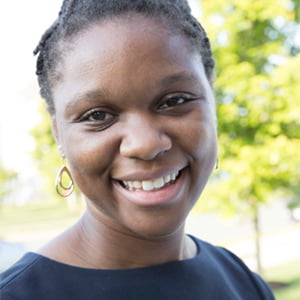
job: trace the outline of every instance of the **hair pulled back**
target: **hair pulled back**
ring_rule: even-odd
[[[97,22],[122,15],[127,13],[134,12],[157,19],[164,20],[172,27],[189,39],[199,52],[201,56],[207,77],[211,81],[213,74],[214,63],[211,50],[210,43],[205,31],[198,21],[192,16],[190,8],[186,0],[64,0],[57,19],[47,31],[43,35],[38,45],[34,51],[35,56],[38,54],[36,72],[37,73],[41,96],[47,101],[48,109],[51,114],[55,112],[55,108],[51,91],[55,81],[59,76],[56,71],[62,55],[62,50],[59,46],[59,42],[65,42],[80,31]]]

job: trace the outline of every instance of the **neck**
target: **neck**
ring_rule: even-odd
[[[99,220],[87,212],[77,224],[72,228],[72,240],[69,244],[72,249],[68,249],[76,258],[76,265],[83,267],[102,269],[121,269],[134,268],[154,265],[191,258],[196,255],[196,247],[193,241],[184,234],[184,226],[182,226],[174,233],[158,237],[146,237],[130,232],[126,232],[107,223]]]

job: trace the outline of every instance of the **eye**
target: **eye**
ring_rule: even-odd
[[[89,111],[88,111],[81,116],[78,120],[78,122],[86,122],[88,125],[96,127],[99,129],[103,129],[111,125],[116,119],[116,115],[112,113],[98,109],[93,109]]]
[[[159,109],[163,110],[164,109],[168,109],[168,108],[176,106],[184,103],[188,101],[189,100],[188,97],[184,96],[173,96],[171,97],[170,97],[162,103],[159,107]]]
[[[114,116],[113,115],[107,112],[101,111],[93,111],[84,115],[82,119],[83,120],[94,122],[101,121],[105,121],[110,119]]]

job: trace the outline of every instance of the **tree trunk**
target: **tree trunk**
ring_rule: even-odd
[[[255,233],[255,248],[256,266],[256,270],[258,274],[262,275],[263,269],[262,271],[261,256],[261,240],[260,225],[259,210],[257,206],[255,206],[254,209],[253,222]]]

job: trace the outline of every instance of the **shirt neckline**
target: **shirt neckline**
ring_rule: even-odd
[[[122,269],[98,269],[81,267],[68,264],[55,260],[41,254],[31,251],[25,254],[25,258],[27,257],[30,259],[41,260],[49,264],[50,263],[59,267],[66,269],[66,268],[74,270],[88,271],[97,272],[117,272],[143,271],[159,269],[170,266],[170,267],[178,265],[182,265],[181,266],[192,263],[196,260],[200,258],[200,257],[203,252],[203,248],[201,244],[200,240],[191,235],[187,235],[194,241],[197,249],[197,254],[193,257],[181,260],[168,262],[149,266],[132,268]]]

